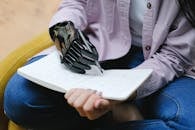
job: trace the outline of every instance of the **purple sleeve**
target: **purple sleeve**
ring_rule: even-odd
[[[169,33],[164,43],[157,52],[153,54],[150,58],[146,60],[140,65],[136,68],[149,68],[154,70],[152,75],[151,76],[137,91],[137,98],[141,98],[149,95],[155,92],[172,81],[175,77],[177,78],[185,74],[185,73],[189,68],[193,67],[195,63],[195,58],[194,60],[195,54],[195,28],[193,28],[189,22],[188,22],[184,16],[179,16],[176,20],[177,24],[177,28],[170,32]]]
[[[60,22],[68,21],[72,21],[74,24],[76,28],[80,28],[81,30],[85,29],[87,25],[87,21],[86,12],[85,10],[87,2],[86,1],[88,0],[63,0],[60,5],[57,12],[55,13],[50,22],[49,27],[50,28],[56,24]]]

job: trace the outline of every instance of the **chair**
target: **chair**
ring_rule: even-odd
[[[16,72],[17,68],[18,68],[26,63],[27,60],[37,53],[51,46],[52,44],[52,42],[47,32],[44,32],[30,41],[24,44],[12,52],[0,62],[0,130],[24,130],[24,128],[22,128],[14,123],[14,122],[8,120],[4,114],[3,107],[3,98],[5,87],[8,81],[12,75]]]

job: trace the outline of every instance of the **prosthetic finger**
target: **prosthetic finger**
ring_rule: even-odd
[[[77,46],[73,46],[69,49],[68,53],[72,53],[70,54],[75,55],[75,59],[77,59],[79,61],[84,64],[94,65],[95,64],[95,60],[97,60],[91,57],[93,56],[89,55],[91,54],[87,52],[89,51],[84,50],[80,50],[80,48],[75,47]]]
[[[82,54],[79,53],[72,48],[67,52],[72,56],[70,57],[74,58],[77,62],[81,62],[83,64],[90,65],[94,65],[95,63],[95,61],[84,57],[83,58]]]
[[[98,53],[95,47],[92,43],[88,42],[88,43],[91,48],[93,54],[96,55],[98,61]]]
[[[85,70],[75,67],[68,63],[64,62],[64,65],[71,71],[76,73],[85,74],[86,73]]]
[[[93,48],[92,52],[89,50],[87,48],[84,44],[80,43],[79,43],[76,41],[74,41],[73,47],[80,52],[83,56],[88,57],[91,59],[98,60],[98,55],[97,50],[95,54],[93,51],[95,50]]]
[[[73,72],[80,73],[80,74],[84,74],[85,72],[85,70],[81,68],[79,68],[73,65],[73,63],[70,59],[66,58],[64,59],[64,63],[63,63],[67,68]]]
[[[81,50],[81,52],[82,56],[87,58],[90,59],[94,60],[98,60],[98,56],[95,54],[87,50]]]
[[[70,61],[69,62],[73,65],[71,66],[75,66],[75,67],[87,70],[91,69],[92,68],[88,65],[86,64],[84,64],[80,62],[76,59],[74,59],[71,55],[67,54],[66,59]]]

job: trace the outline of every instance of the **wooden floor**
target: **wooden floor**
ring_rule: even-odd
[[[42,32],[47,30],[49,21],[56,10],[58,5],[59,5],[60,0],[0,0],[0,60],[4,57],[14,49],[30,39],[35,36],[41,33]]]

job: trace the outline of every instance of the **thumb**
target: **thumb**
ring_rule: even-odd
[[[110,105],[110,101],[105,99],[100,99],[96,100],[96,101],[94,105],[96,106],[93,106],[97,109],[101,109],[108,108]]]

